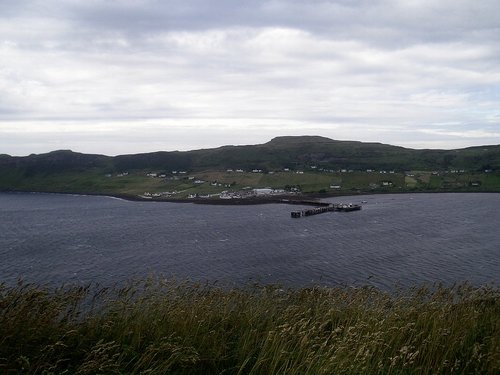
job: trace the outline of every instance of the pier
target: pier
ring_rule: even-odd
[[[327,202],[323,202],[315,200],[292,199],[282,199],[281,198],[280,203],[291,204],[302,205],[306,205],[318,207],[327,207],[331,205],[331,204]]]
[[[355,204],[339,204],[335,203],[333,204],[323,203],[318,207],[297,211],[291,211],[291,218],[298,218],[315,215],[327,212],[348,212],[361,210],[361,205]]]

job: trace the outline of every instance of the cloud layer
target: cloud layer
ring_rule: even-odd
[[[48,0],[0,2],[0,152],[18,155],[64,148],[87,152],[114,154],[264,142],[277,135],[317,134],[333,138],[383,142],[418,148],[427,147],[450,148],[500,143],[500,5],[497,0],[471,1],[395,1],[299,1],[291,0],[269,1],[199,0],[163,1]]]

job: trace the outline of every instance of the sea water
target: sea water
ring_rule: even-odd
[[[473,284],[500,283],[500,194],[484,194],[460,193],[375,195],[329,198],[327,202],[358,203],[364,201],[362,210],[348,213],[333,212],[297,219],[290,218],[290,212],[301,208],[295,205],[275,204],[225,206],[182,203],[135,202],[98,196],[80,196],[52,194],[0,193],[0,282],[13,285],[18,279],[45,284],[80,284],[97,283],[109,285],[154,275],[241,286],[251,283],[271,283],[294,287],[316,285],[372,285],[383,288],[403,287],[440,282],[448,285],[467,281]]]

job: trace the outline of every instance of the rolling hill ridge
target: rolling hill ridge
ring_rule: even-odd
[[[60,150],[38,155],[34,154],[23,157],[0,155],[0,191],[26,191],[113,194],[140,196],[146,192],[167,197],[184,198],[188,196],[219,196],[225,190],[237,191],[251,187],[267,187],[275,189],[293,189],[307,193],[329,193],[429,191],[500,191],[500,145],[483,146],[452,150],[417,150],[384,144],[334,140],[317,136],[302,136],[298,137],[277,137],[264,144],[222,147],[189,151],[156,152],[113,156],[77,153],[69,150]]]
[[[112,157],[103,155],[85,154],[64,150],[23,157],[14,157],[7,155],[0,155],[0,173],[17,170],[29,175],[36,173],[54,173],[73,170],[78,171],[98,168],[115,172],[123,170],[148,169],[186,170],[197,171],[209,169],[219,169],[236,168],[251,169],[256,168],[266,170],[289,168],[302,168],[312,165],[332,169],[346,168],[357,170],[375,169],[408,170],[432,170],[465,169],[479,171],[487,169],[500,169],[500,145],[482,146],[451,150],[418,150],[378,143],[367,143],[352,141],[339,141],[317,136],[307,136],[293,137],[276,137],[265,144],[238,146],[223,146],[218,148],[187,151],[158,152],[123,155]]]

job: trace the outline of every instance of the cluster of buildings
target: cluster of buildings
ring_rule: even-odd
[[[158,173],[156,172],[150,172],[145,175],[152,178],[167,178],[167,173],[163,172]],[[171,174],[174,175],[186,175],[187,173],[187,171],[172,171]]]
[[[188,199],[203,198],[211,198],[216,197],[222,199],[239,199],[260,197],[278,195],[282,195],[286,193],[286,191],[282,189],[262,188],[257,188],[253,189],[248,187],[238,191],[222,191],[221,193],[209,194],[200,194],[194,193],[187,196]]]
[[[224,199],[236,199],[247,198],[260,197],[278,195],[282,195],[286,193],[284,189],[262,188],[255,188],[253,189],[248,189],[235,192],[224,191],[219,194],[219,198]]]
[[[116,177],[121,177],[128,176],[129,174],[129,172],[121,172],[116,175]],[[105,174],[106,175],[104,176],[108,178],[113,177],[113,175],[109,173]]]
[[[181,192],[175,191],[171,191],[173,192],[160,192],[154,193],[148,192],[144,192],[142,196],[140,197],[145,198],[158,198],[162,197],[169,198],[176,195]]]

